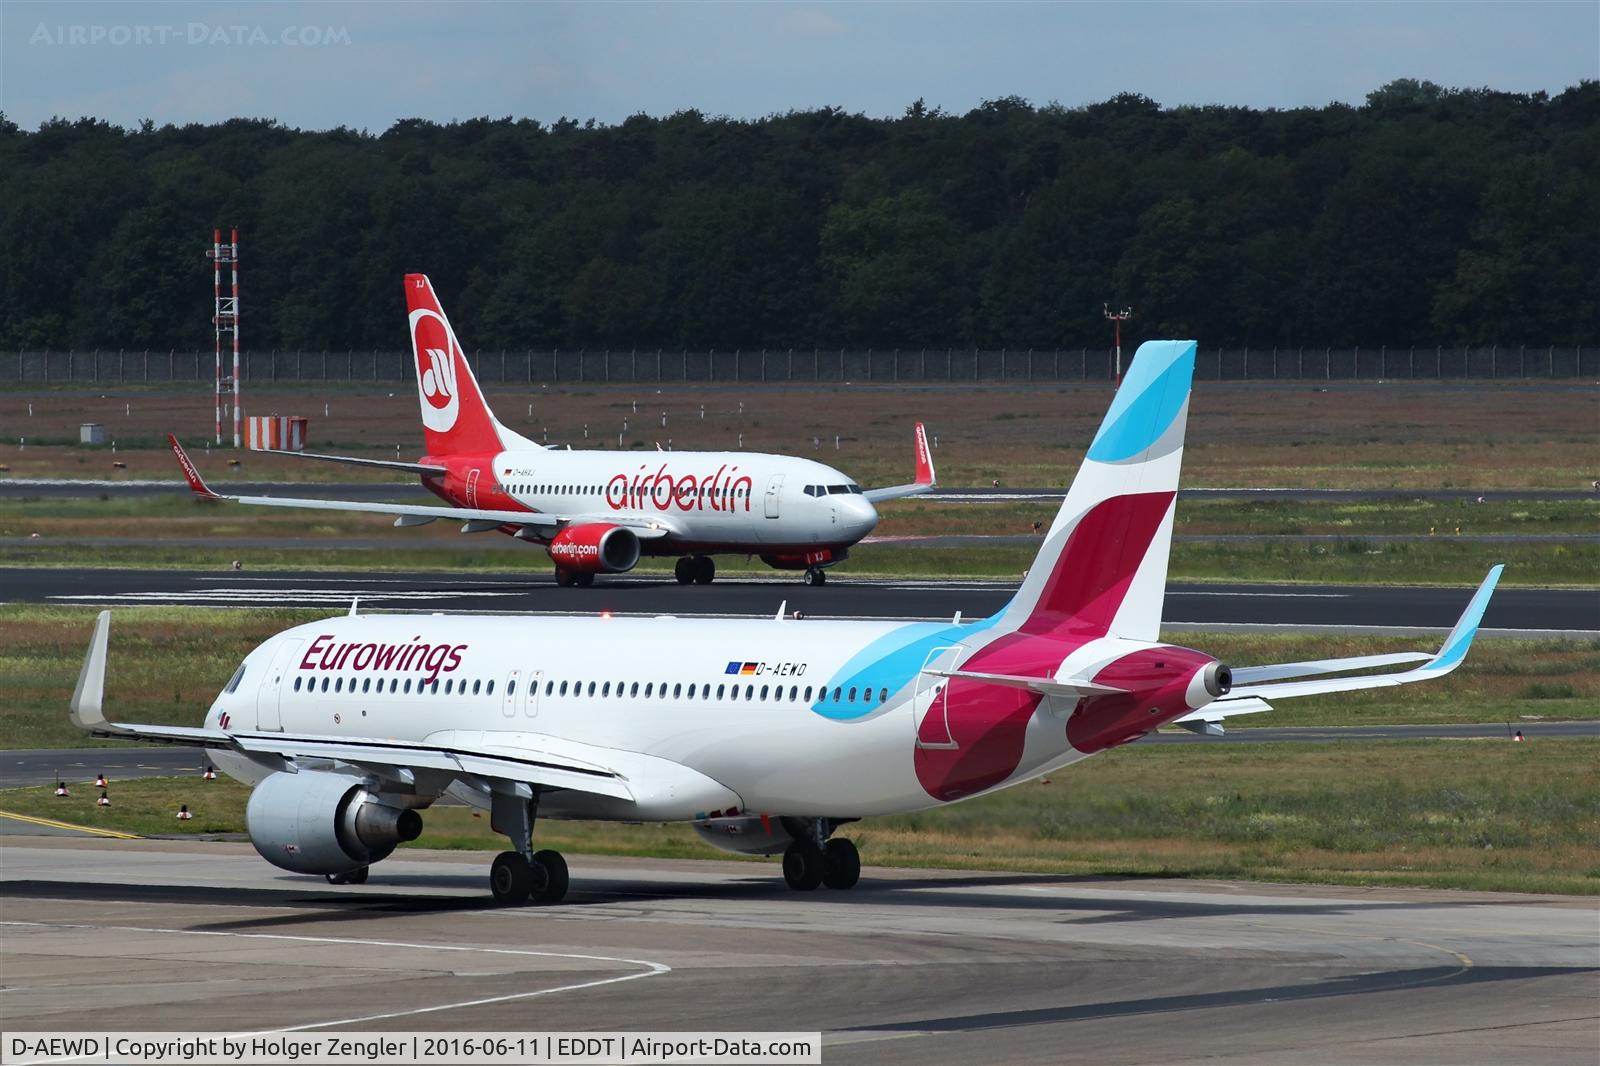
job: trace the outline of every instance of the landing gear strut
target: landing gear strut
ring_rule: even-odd
[[[809,891],[821,886],[839,890],[851,889],[859,882],[861,868],[859,853],[853,842],[845,838],[828,838],[832,825],[825,820],[785,819],[788,824],[799,823],[806,828],[786,850],[783,857],[783,872],[786,883],[795,891]]]
[[[325,879],[331,885],[361,885],[367,882],[370,868],[365,865],[354,870],[339,874],[326,874]]]
[[[804,583],[809,586],[819,586],[826,583],[826,572],[819,568],[813,567],[808,569],[804,572],[803,579]]]
[[[555,573],[557,587],[591,587],[594,582],[594,573],[562,569],[558,567]]]
[[[674,575],[677,582],[682,585],[694,584],[705,585],[712,583],[715,575],[715,565],[713,559],[707,556],[681,557],[675,564]]]
[[[491,824],[494,829],[507,835],[517,850],[500,853],[493,862],[490,874],[490,888],[496,902],[505,905],[518,905],[530,902],[557,903],[563,899],[569,886],[569,876],[566,862],[559,852],[547,849],[533,853],[531,843],[533,826],[536,819],[537,798],[526,785],[507,785],[504,791],[496,791],[491,798]]]

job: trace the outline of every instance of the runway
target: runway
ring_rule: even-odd
[[[63,568],[0,568],[0,601],[98,606],[165,605],[347,609],[353,597],[371,610],[487,613],[656,614],[770,617],[782,603],[808,617],[853,618],[982,618],[1004,605],[1015,586],[1004,582],[855,579],[840,571],[823,587],[808,587],[785,575],[720,579],[710,587],[681,587],[665,576],[602,576],[592,589],[561,589],[542,566],[538,570],[466,576],[441,572],[347,574],[332,572]],[[1172,629],[1240,629],[1390,633],[1442,632],[1452,626],[1470,597],[1470,589],[1428,586],[1221,584],[1175,584],[1169,586],[1163,615]],[[1600,588],[1500,588],[1483,621],[1485,635],[1600,638]]]
[[[110,782],[146,777],[201,774],[207,762],[202,752],[191,749],[121,742],[89,748],[0,750],[0,789],[52,785],[58,778],[74,784],[92,781],[103,772]],[[1281,742],[1306,743],[1443,738],[1458,739],[1509,739],[1506,722],[1475,724],[1442,724],[1321,727],[1259,727],[1231,725],[1223,737],[1201,736],[1176,727],[1141,739],[1141,744],[1225,744]],[[1600,739],[1600,719],[1576,721],[1518,720],[1509,727],[1522,730],[1528,742],[1577,737]]]
[[[412,851],[377,866],[360,890],[273,870],[245,844],[92,840],[0,840],[0,896],[4,899],[0,1025],[6,1029],[263,1031],[779,1030],[823,1032],[825,1063],[1315,1063],[1398,1062],[1593,1063],[1600,1010],[1600,951],[1593,900],[1472,893],[870,869],[854,892],[795,894],[783,886],[775,864],[574,858],[570,901],[554,908],[489,906],[482,855]]]

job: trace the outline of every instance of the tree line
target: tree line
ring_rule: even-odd
[[[1363,106],[1260,110],[1225,107],[1164,107],[1135,93],[1072,109],[1003,97],[958,115],[915,101],[900,118],[871,118],[828,107],[741,121],[688,111],[609,124],[483,118],[446,124],[405,119],[385,131],[302,131],[264,120],[125,129],[96,119],[53,119],[28,132],[0,114],[0,350],[197,347],[210,337],[209,240],[213,226],[241,228],[244,346],[256,349],[391,349],[406,346],[401,274],[428,272],[468,348],[1078,347],[1106,344],[1103,302],[1135,309],[1125,337],[1196,336],[1209,346],[1579,344],[1600,340],[1600,82],[1586,81],[1556,95],[1449,89],[1404,79],[1371,92]]]

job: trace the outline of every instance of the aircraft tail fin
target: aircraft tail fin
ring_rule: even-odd
[[[1008,628],[1041,633],[1065,629],[1089,635],[1110,634],[1134,640],[1158,640],[1169,558],[1174,512],[1197,345],[1195,341],[1150,341],[1142,344],[1098,431],[1027,576],[999,619]]]
[[[431,455],[496,453],[504,448],[499,425],[487,406],[471,368],[426,274],[409,274],[404,277],[409,322],[417,379],[418,397],[427,451]]]

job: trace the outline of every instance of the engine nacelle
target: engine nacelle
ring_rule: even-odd
[[[267,776],[250,794],[246,812],[247,829],[254,847],[265,860],[283,869],[310,874],[343,874],[386,858],[399,843],[416,839],[421,834],[422,820],[416,810],[392,807],[378,802],[359,781],[346,775],[317,771],[279,772]]]
[[[557,566],[565,570],[586,573],[621,573],[633,569],[641,557],[641,547],[639,537],[630,528],[607,523],[592,523],[564,528],[547,545],[548,553]]]

